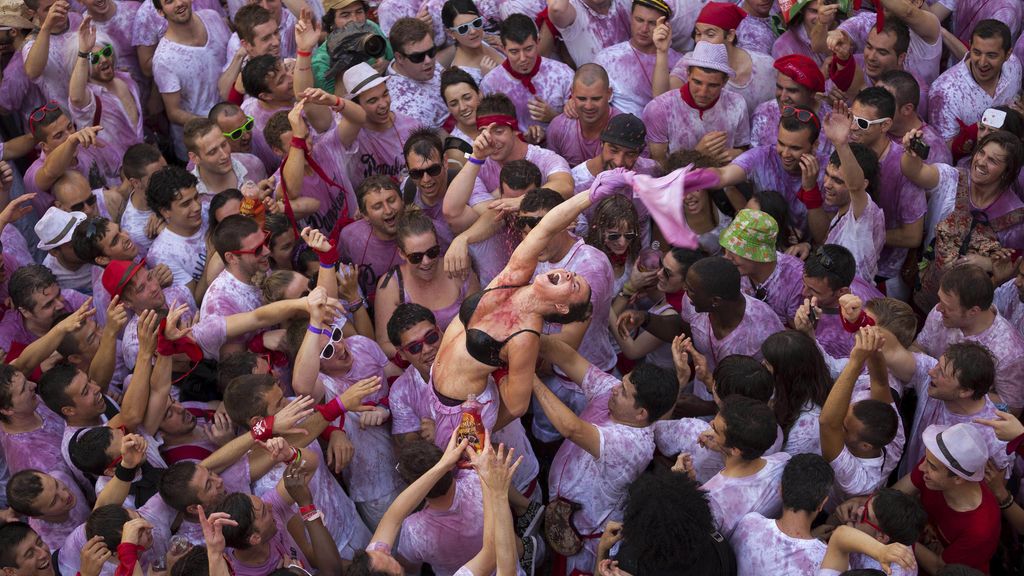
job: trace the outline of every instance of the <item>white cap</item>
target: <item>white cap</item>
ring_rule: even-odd
[[[372,88],[386,82],[386,78],[379,73],[370,65],[364,62],[362,62],[350,68],[343,74],[343,82],[346,92],[346,98],[351,99]]]
[[[50,207],[34,226],[34,230],[40,241],[37,246],[40,250],[49,251],[71,241],[73,231],[79,223],[86,219],[86,215],[81,212],[67,212],[56,207]]]
[[[973,424],[961,423],[951,426],[931,425],[923,432],[922,437],[925,447],[953,473],[969,481],[977,482],[983,480],[988,454],[987,446],[980,430]]]

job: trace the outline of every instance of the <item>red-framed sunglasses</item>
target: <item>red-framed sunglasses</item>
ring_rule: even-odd
[[[30,133],[34,133],[34,128],[36,123],[43,121],[48,113],[61,110],[60,104],[55,100],[51,100],[43,105],[35,109],[30,113],[28,125]]]
[[[869,515],[870,505],[874,495],[873,493],[865,502],[863,506],[860,522],[867,525],[871,527],[881,534],[886,533],[875,523],[869,520]]]
[[[811,111],[803,108],[799,108],[791,106],[784,106],[781,111],[781,117],[796,117],[798,121],[805,124],[813,122],[816,127],[820,129],[820,122],[817,116]]]
[[[412,341],[400,348],[410,354],[416,355],[422,352],[425,345],[434,345],[438,343],[441,338],[441,332],[435,327],[430,330],[420,339]]]
[[[238,250],[231,250],[227,252],[228,254],[243,255],[247,254],[258,255],[266,248],[269,249],[269,245],[271,234],[269,231],[264,231],[265,235],[262,242],[253,249],[245,250],[240,249]]]

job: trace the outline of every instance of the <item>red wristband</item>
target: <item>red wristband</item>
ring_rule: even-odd
[[[336,241],[332,240],[330,243],[330,248],[327,250],[322,252],[318,251],[316,252],[318,256],[321,267],[329,267],[333,268],[339,259],[339,255]]]
[[[307,506],[303,506],[299,508],[300,515],[304,516],[308,514],[317,510],[315,503]]]
[[[266,441],[273,436],[273,428],[274,416],[268,416],[258,420],[251,428],[250,433],[255,441]]]
[[[320,435],[319,438],[325,442],[329,442],[331,437],[334,432],[339,431],[344,432],[343,428],[336,426],[332,425],[328,425]]]
[[[245,94],[238,91],[236,88],[234,83],[232,83],[228,96],[227,100],[232,103],[240,106],[244,102]]]
[[[297,57],[310,57],[312,53],[311,51],[306,51],[298,50],[296,51]]]
[[[340,401],[339,397],[336,397],[325,404],[321,404],[314,407],[327,422],[332,422],[344,416],[346,410]],[[342,420],[342,425],[345,423]]]
[[[797,194],[798,199],[805,205],[808,210],[811,210],[819,208],[823,205],[823,197],[817,184],[816,183],[812,189],[800,189]]]
[[[841,323],[845,331],[849,333],[856,333],[860,328],[868,326],[875,326],[875,321],[862,310],[856,321],[852,323],[845,318],[841,312],[840,317]]]
[[[117,546],[117,554],[119,563],[115,571],[115,576],[130,576],[134,573],[134,569],[138,561],[139,556],[143,550],[143,547],[137,544],[129,543],[122,543]]]
[[[292,147],[298,148],[304,151],[308,152],[307,143],[305,139],[293,136],[291,139],[290,143]]]

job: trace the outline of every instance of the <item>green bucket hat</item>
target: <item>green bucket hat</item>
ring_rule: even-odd
[[[746,259],[759,263],[775,262],[777,258],[776,241],[779,229],[777,223],[773,217],[766,213],[758,210],[742,209],[726,230],[721,234],[719,243],[725,249]]]

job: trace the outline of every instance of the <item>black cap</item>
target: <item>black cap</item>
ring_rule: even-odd
[[[611,118],[607,126],[600,136],[602,141],[632,149],[642,149],[646,143],[646,128],[642,120],[633,114],[620,114]]]

